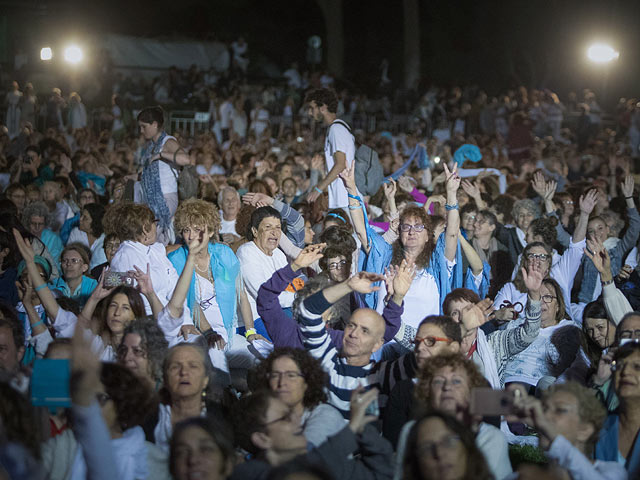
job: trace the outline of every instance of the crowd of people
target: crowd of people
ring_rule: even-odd
[[[3,166],[0,210],[0,465],[11,478],[81,479],[387,479],[639,478],[640,462],[640,288],[637,162],[640,131],[634,100],[621,102],[612,126],[605,125],[593,91],[562,103],[553,92],[519,89],[494,100],[475,88],[429,89],[415,99],[410,130],[365,132],[351,124],[356,107],[348,97],[322,86],[288,98],[290,118],[273,128],[265,99],[240,88],[229,89],[220,104],[213,101],[210,131],[193,136],[169,130],[160,106],[142,108],[133,119],[100,132],[57,119],[40,132],[24,117],[7,123],[0,139]],[[233,113],[250,105],[251,114],[240,130]],[[575,123],[562,118],[569,111],[581,111]]]

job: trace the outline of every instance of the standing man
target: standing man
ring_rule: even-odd
[[[305,100],[308,105],[308,114],[314,121],[323,123],[328,128],[325,140],[324,154],[328,173],[312,190],[307,197],[308,202],[314,202],[327,188],[329,195],[329,209],[338,208],[348,209],[348,198],[346,189],[343,183],[337,176],[354,161],[355,151],[355,139],[346,123],[336,118],[338,103],[337,94],[332,90],[323,88],[314,90],[308,93]]]

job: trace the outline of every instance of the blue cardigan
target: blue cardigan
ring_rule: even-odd
[[[607,418],[600,433],[599,439],[595,448],[595,457],[598,460],[613,461],[618,461],[619,449],[618,445],[619,425],[619,416],[616,414],[610,414]],[[640,442],[636,440],[632,450],[626,460],[625,467],[629,475],[630,480],[640,478]]]

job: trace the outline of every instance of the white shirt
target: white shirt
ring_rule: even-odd
[[[354,137],[344,125],[334,122],[328,129],[325,141],[325,149],[324,149],[327,171],[330,171],[334,165],[334,153],[339,152],[345,153],[346,158],[346,166],[349,167],[354,160],[355,154],[355,141]],[[328,186],[329,200],[329,208],[348,208],[348,195],[341,178],[337,178]]]
[[[88,235],[77,227],[75,227],[71,232],[67,244],[68,245],[72,243],[80,243],[90,248],[91,254],[89,269],[90,270],[97,266],[107,262],[106,254],[105,254],[103,246],[105,235],[104,233],[99,237],[89,246]]]
[[[237,252],[237,256],[240,262],[242,274],[254,320],[260,317],[257,311],[256,300],[259,288],[264,282],[268,281],[275,272],[288,264],[286,257],[283,252],[276,248],[270,257],[261,251],[253,241],[241,245]],[[279,296],[280,305],[284,308],[291,307],[296,293],[284,291]]]
[[[221,221],[220,234],[225,234],[230,233],[235,235],[239,235],[236,231],[236,219],[232,220],[225,220],[222,210],[219,210],[220,219]]]
[[[225,170],[222,166],[214,164],[208,169],[203,165],[198,165],[196,166],[196,170],[199,175],[207,175],[205,174],[213,175],[220,174],[218,175],[223,175],[225,174]]]
[[[233,105],[230,101],[226,101],[221,104],[220,109],[220,119],[221,129],[225,129],[229,128],[230,124],[231,114],[234,109]]]

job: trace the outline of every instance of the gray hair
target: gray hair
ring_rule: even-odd
[[[233,191],[236,195],[239,201],[240,200],[241,200],[239,192],[233,187],[229,186],[225,186],[227,187],[222,188],[218,194],[217,201],[219,207],[221,208],[223,199],[224,192],[227,191]]]
[[[49,210],[45,203],[40,201],[38,201],[30,204],[25,207],[22,216],[23,224],[27,229],[30,223],[33,216],[39,216],[44,217],[46,222],[47,217],[49,214]]]
[[[152,317],[142,317],[134,320],[125,328],[122,339],[124,340],[127,334],[136,334],[140,336],[141,344],[146,352],[147,358],[149,362],[154,380],[161,382],[163,378],[163,363],[168,351],[168,343],[163,332]]]
[[[527,210],[531,212],[536,219],[539,215],[539,208],[537,204],[533,200],[529,199],[523,199],[515,202],[512,209],[512,215],[514,219],[517,217],[517,213],[521,210]]]

